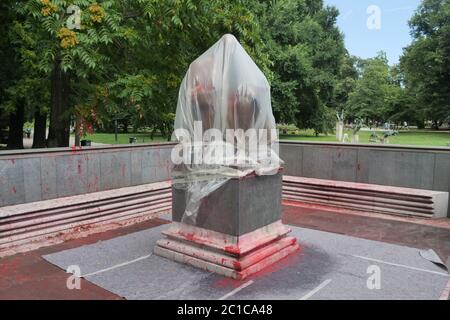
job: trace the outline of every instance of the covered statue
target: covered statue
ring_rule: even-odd
[[[295,238],[287,236],[290,231],[281,221],[282,162],[278,156],[276,128],[271,106],[270,87],[266,78],[234,36],[225,34],[221,39],[191,64],[182,82],[179,92],[173,138],[178,144],[173,148],[171,159],[174,165],[172,173],[172,223],[167,231],[162,231],[166,238],[158,240],[154,250],[155,254],[229,277],[241,280],[296,251],[299,247]]]
[[[174,129],[174,141],[184,142],[183,156],[173,168],[174,187],[187,190],[188,196],[185,217],[186,221],[195,219],[201,200],[233,177],[242,177],[252,173],[259,175],[274,174],[279,170],[281,161],[278,155],[276,141],[277,137],[275,120],[271,108],[270,86],[265,76],[233,35],[228,34],[223,37],[190,65],[180,87]]]

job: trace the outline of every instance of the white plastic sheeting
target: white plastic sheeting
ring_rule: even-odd
[[[217,189],[233,177],[241,177],[252,173],[264,175],[277,173],[281,165],[276,146],[277,132],[271,106],[270,86],[265,76],[233,35],[227,34],[191,64],[182,82],[179,92],[173,139],[182,143],[173,149],[172,160],[175,164],[173,172],[174,187],[186,190],[187,199],[184,222],[194,222],[202,199]]]

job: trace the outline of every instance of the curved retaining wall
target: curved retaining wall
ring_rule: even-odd
[[[38,150],[0,151],[0,206],[30,202],[111,189],[162,181],[170,179],[170,153],[174,143],[91,147],[82,149],[61,148]],[[450,192],[450,148],[436,148],[405,146],[296,142],[280,141],[280,154],[285,163],[285,175],[344,181],[367,183]]]
[[[171,174],[170,154],[173,144],[167,143],[165,144],[146,144],[92,147],[80,149],[65,148],[7,151],[0,151],[0,206],[31,202],[112,189],[132,186],[168,180]]]
[[[280,141],[280,156],[285,162],[285,174],[293,176],[364,183],[450,192],[450,148],[444,147],[418,147],[410,146],[349,144],[294,142]],[[447,215],[450,217],[450,208]]]

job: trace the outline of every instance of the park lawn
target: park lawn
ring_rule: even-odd
[[[450,132],[446,131],[447,132],[413,131],[401,131],[398,135],[389,138],[389,144],[406,145],[438,146],[446,146],[450,141]],[[280,134],[280,140],[304,141],[319,142],[337,142],[335,135],[320,135],[316,137],[311,131],[303,131],[298,135],[284,135]],[[358,133],[359,137],[359,143],[369,143],[370,133],[369,131],[361,131]],[[351,139],[351,131],[346,131],[350,137]],[[377,132],[380,137],[383,132]]]
[[[408,145],[437,146],[446,146],[450,141],[450,132],[412,131],[402,131],[396,136],[389,138],[389,144]],[[297,135],[290,134],[286,135],[280,134],[280,139],[283,140],[299,141],[322,142],[337,142],[335,135],[320,135],[316,137],[311,130],[303,130]],[[155,135],[153,141],[150,137],[150,134],[146,133],[118,133],[118,144],[129,144],[129,137],[137,137],[137,143],[151,143],[166,142],[168,138]],[[94,133],[83,138],[96,143],[111,144],[115,144],[115,137],[114,133]],[[370,131],[359,131],[359,143],[369,143]],[[382,132],[378,132],[378,136],[382,136]],[[351,132],[348,130],[349,137],[351,138]]]
[[[167,142],[167,137],[164,137],[155,135],[152,141],[150,133],[118,133],[118,140],[117,144],[129,144],[129,138],[133,137],[137,137],[137,143],[150,143],[163,142]],[[82,138],[83,139],[90,140],[95,143],[110,144],[116,144],[115,137],[115,133],[96,133],[92,134],[89,134]]]

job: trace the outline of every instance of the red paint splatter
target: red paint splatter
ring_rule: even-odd
[[[78,149],[79,152],[80,151],[82,150],[82,146],[78,146],[78,147],[74,145],[71,147],[72,153],[72,154],[76,154]]]
[[[240,262],[238,261],[232,261],[233,265],[233,268],[236,270],[242,270],[242,267]]]
[[[21,283],[31,280],[33,277],[27,275],[21,274],[16,274],[15,276],[14,274],[13,280],[16,284],[19,283]]]
[[[185,233],[180,231],[179,234],[187,240],[189,241],[196,242],[203,242],[193,233]]]
[[[19,266],[18,262],[15,260],[11,261],[2,262],[2,264],[0,264],[0,274],[2,274],[3,276],[4,273],[17,270]]]
[[[240,255],[241,252],[239,247],[235,246],[227,246],[223,248],[225,249],[224,250],[229,253],[237,255]]]
[[[11,190],[13,193],[16,193],[17,191],[14,185]]]

